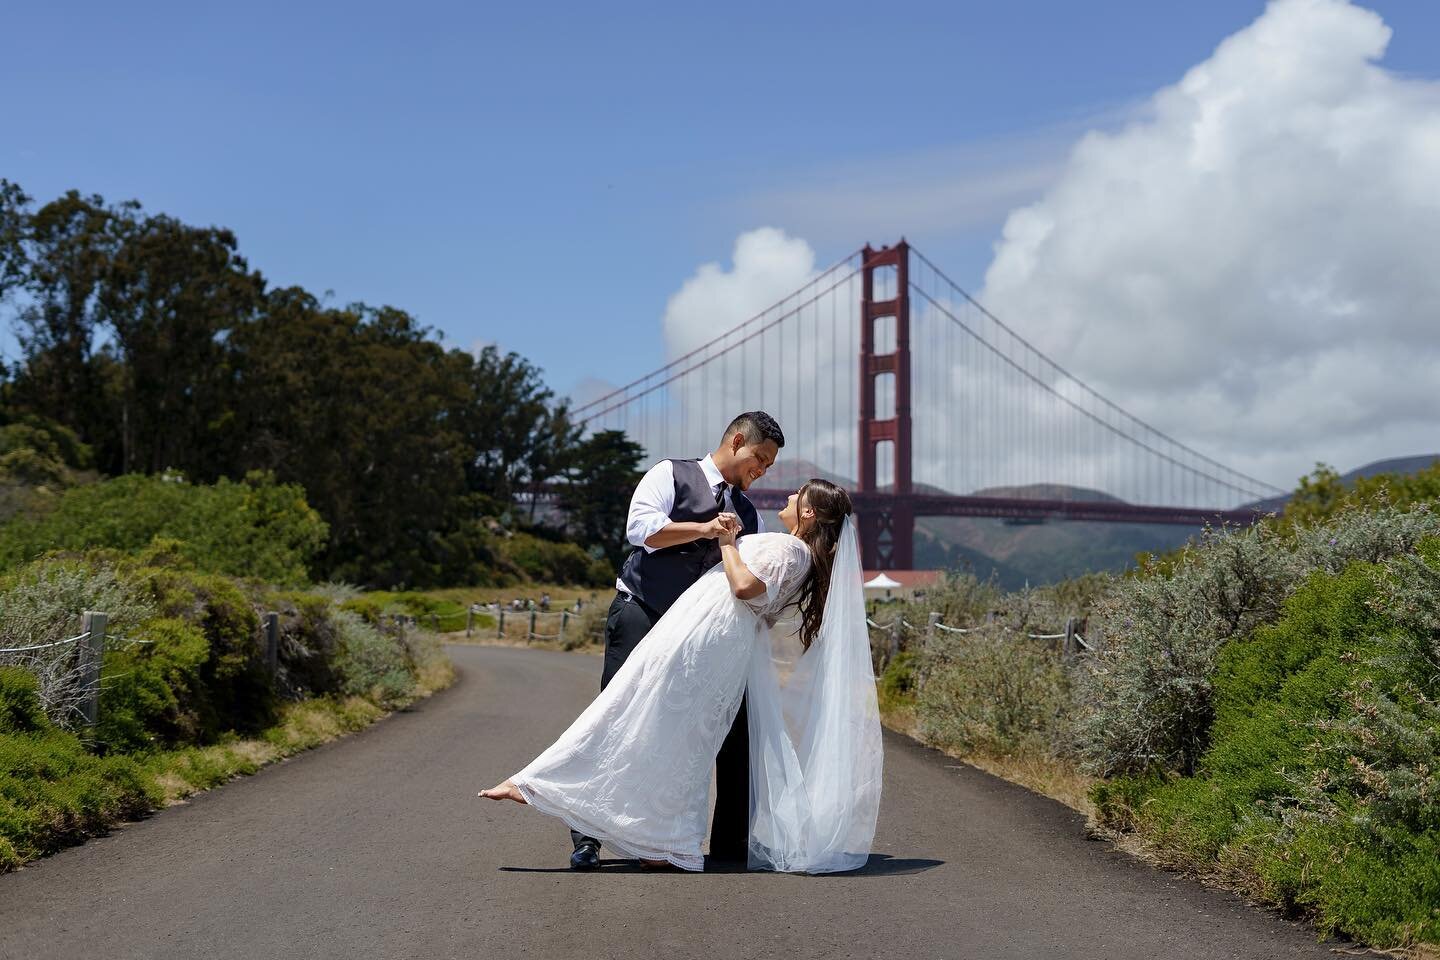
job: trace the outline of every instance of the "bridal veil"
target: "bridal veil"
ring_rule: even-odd
[[[882,745],[875,685],[866,624],[859,548],[853,516],[846,518],[837,546],[820,632],[783,681],[770,643],[755,643],[747,679],[747,705],[751,767],[749,869],[820,873],[853,870],[865,865],[873,842],[882,784]]]

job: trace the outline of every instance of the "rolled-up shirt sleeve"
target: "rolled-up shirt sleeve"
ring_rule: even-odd
[[[646,540],[671,522],[670,514],[674,507],[675,496],[673,466],[669,460],[662,460],[654,465],[641,479],[632,496],[627,521],[626,533],[628,542],[651,553],[658,549],[645,544]]]

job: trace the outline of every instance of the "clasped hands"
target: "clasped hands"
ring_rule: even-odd
[[[729,512],[721,512],[718,516],[707,524],[707,535],[718,539],[721,545],[734,545],[738,536],[743,532],[743,527],[737,514]]]

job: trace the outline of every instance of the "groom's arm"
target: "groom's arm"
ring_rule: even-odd
[[[710,522],[684,522],[672,521],[669,516],[674,507],[675,496],[673,466],[669,460],[662,460],[656,464],[643,476],[632,497],[627,522],[627,541],[649,552],[702,539],[718,537],[723,528],[723,524],[718,517]]]

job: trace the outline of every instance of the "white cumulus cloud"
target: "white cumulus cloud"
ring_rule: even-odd
[[[860,283],[853,275],[853,265],[828,273],[816,265],[814,251],[806,241],[769,226],[745,232],[737,238],[728,264],[703,263],[668,301],[662,324],[667,356],[674,366],[633,391],[639,398],[599,425],[623,428],[646,447],[650,457],[700,455],[712,449],[732,416],[745,410],[762,409],[776,417],[788,437],[783,460],[806,460],[836,471],[854,460],[856,386],[853,359]]]
[[[1318,458],[1346,468],[1387,456],[1434,452],[1440,445],[1433,398],[1440,381],[1440,276],[1433,251],[1440,232],[1440,83],[1396,75],[1379,64],[1392,33],[1378,15],[1344,0],[1274,0],[1256,21],[1233,35],[1174,85],[1155,93],[1142,117],[1116,132],[1086,134],[1042,199],[1009,215],[979,298],[1007,322],[1118,404],[1230,465],[1287,487]]]

